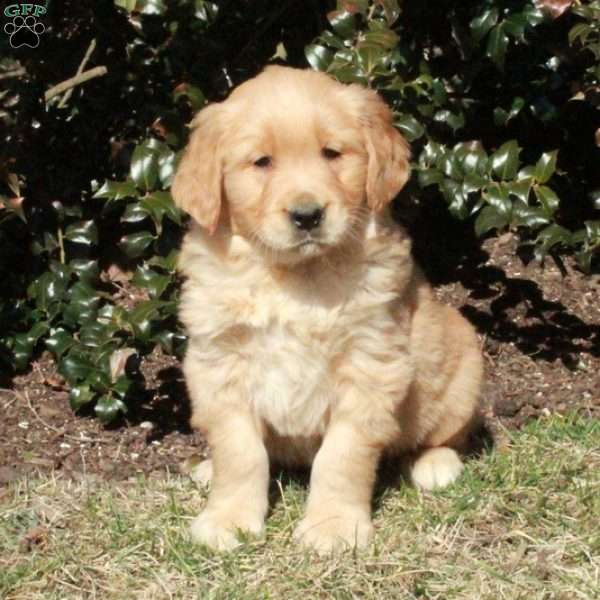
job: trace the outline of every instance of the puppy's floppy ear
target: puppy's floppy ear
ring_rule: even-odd
[[[362,89],[363,99],[363,111],[360,117],[364,128],[368,158],[368,166],[366,190],[368,206],[375,211],[381,211],[398,193],[402,189],[409,177],[410,171],[409,165],[410,153],[409,147],[406,141],[394,127],[391,109],[375,91]]]
[[[190,139],[180,162],[172,184],[171,193],[176,205],[191,215],[198,223],[212,234],[217,229],[222,201],[222,182],[223,160],[222,139],[224,127],[224,110],[221,104],[213,104],[200,111],[191,122],[192,131]]]

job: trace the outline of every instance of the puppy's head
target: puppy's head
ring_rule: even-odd
[[[206,107],[193,120],[191,137],[173,182],[172,193],[176,203],[212,234],[218,227],[231,228],[275,261],[291,263],[317,256],[356,237],[371,211],[381,211],[397,194],[408,178],[408,146],[392,124],[391,111],[375,92],[356,85],[345,86],[318,72],[281,67],[269,67],[260,75],[238,87],[226,101]]]

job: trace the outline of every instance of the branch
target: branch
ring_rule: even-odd
[[[83,71],[96,46],[96,39],[94,38],[91,42],[76,72],[75,77],[79,76]],[[71,88],[65,92],[65,93],[58,104],[59,109],[64,107],[70,98],[73,92],[73,88]]]
[[[66,80],[52,87],[45,92],[45,101],[48,102],[54,97],[61,94],[66,91],[91,79],[105,75],[108,71],[105,66],[98,66],[83,72],[80,74]]]
[[[23,68],[18,68],[11,71],[7,71],[2,73],[0,73],[0,80],[4,79],[13,78],[19,77],[26,74],[26,69],[22,67]]]

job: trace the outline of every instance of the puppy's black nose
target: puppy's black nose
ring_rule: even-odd
[[[311,203],[309,204],[298,206],[291,210],[289,212],[290,219],[296,228],[300,230],[309,231],[319,226],[319,225],[322,220],[324,211],[319,205]]]

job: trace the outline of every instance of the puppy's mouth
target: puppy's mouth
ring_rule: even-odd
[[[303,240],[292,246],[290,249],[297,249],[309,247],[313,246],[317,247],[326,245],[321,241],[323,240],[316,239],[312,237],[308,237],[308,238]]]
[[[301,240],[289,246],[286,250],[290,252],[296,252],[302,255],[314,255],[323,252],[329,245],[322,238],[309,234]]]

